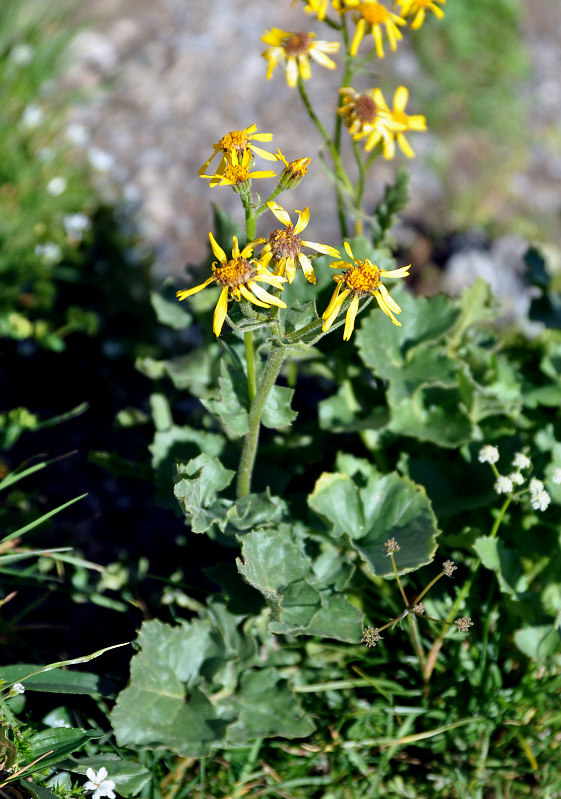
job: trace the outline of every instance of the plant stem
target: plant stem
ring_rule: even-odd
[[[248,331],[244,333],[244,340],[247,369],[247,374],[248,390],[250,403],[252,403],[256,394],[256,383],[255,362],[255,358],[253,344],[253,338],[252,331]]]
[[[245,438],[238,471],[237,494],[238,498],[249,494],[251,490],[251,481],[258,445],[261,418],[264,406],[268,396],[276,381],[285,356],[285,348],[277,345],[273,345],[254,398],[250,408],[248,420],[248,431]]]
[[[432,673],[436,664],[436,660],[448,628],[453,622],[458,611],[468,594],[482,562],[479,556],[475,563],[470,576],[465,582],[458,594],[450,612],[446,620],[446,625],[433,644],[427,658],[424,677],[427,687]],[[509,494],[506,498],[501,508],[490,533],[490,537],[496,538],[500,525],[509,506],[513,499]]]
[[[341,234],[344,239],[348,236],[341,185],[344,185],[347,191],[352,192],[352,184],[343,166],[339,150],[329,136],[325,128],[313,110],[301,78],[299,76],[298,81],[299,92],[305,107],[311,119],[316,126],[322,137],[331,155],[334,164],[336,176],[339,180],[336,184],[337,205]]]

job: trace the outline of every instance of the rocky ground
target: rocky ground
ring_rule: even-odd
[[[289,159],[317,152],[318,138],[300,104],[296,90],[290,90],[279,72],[265,82],[261,35],[273,26],[291,30],[316,29],[318,23],[285,0],[90,0],[85,6],[84,28],[74,41],[67,84],[87,89],[90,99],[72,111],[72,122],[85,126],[88,146],[98,153],[99,163],[123,184],[126,197],[138,204],[142,229],[157,251],[156,275],[181,274],[187,262],[196,263],[205,253],[213,200],[239,214],[236,198],[229,189],[211,188],[197,176],[197,170],[211,152],[211,144],[228,131],[257,123],[261,131],[274,131],[276,143]],[[506,230],[512,217],[519,221],[542,214],[549,236],[560,208],[561,151],[558,131],[561,126],[561,4],[553,0],[525,0],[521,45],[528,48],[532,69],[528,82],[512,90],[525,92],[529,104],[528,127],[530,146],[523,161],[514,165],[505,191],[487,193],[487,214]],[[455,191],[465,191],[474,175],[473,142],[455,140],[454,174],[444,176],[429,165],[434,142],[431,133],[414,138],[418,156],[412,164],[413,197],[407,215],[414,226],[403,234],[411,239],[411,229],[433,228],[440,219],[450,224],[448,209]],[[335,222],[330,186],[316,157],[305,183],[283,201],[289,210],[307,205],[312,209],[310,239],[334,241]],[[337,77],[315,64],[310,88],[319,109],[329,119]],[[451,288],[475,270],[492,276],[496,257],[488,252],[487,264],[473,255],[457,269]],[[415,71],[415,55],[400,44],[396,65],[397,75]],[[374,200],[386,177],[391,178],[394,165],[383,165],[369,194]],[[523,248],[518,239],[510,240],[506,261],[512,266]],[[468,237],[468,250],[481,251],[481,245]],[[540,232],[539,222],[528,226],[530,236]],[[98,151],[110,155],[104,162]]]

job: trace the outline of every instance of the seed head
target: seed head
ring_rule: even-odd
[[[468,632],[469,627],[473,626],[473,622],[472,622],[471,618],[463,616],[455,620],[457,627],[460,632]]]
[[[453,561],[449,560],[446,560],[443,564],[443,570],[446,575],[450,577],[452,576],[454,571],[457,570],[457,566],[455,566]]]
[[[395,538],[392,538],[384,543],[388,556],[399,551],[400,547],[397,542]]]
[[[369,647],[374,647],[378,641],[382,638],[379,632],[379,629],[370,626],[365,629],[362,637],[361,642],[365,644]]]

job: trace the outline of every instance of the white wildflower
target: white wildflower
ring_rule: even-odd
[[[554,484],[561,484],[561,467],[554,467],[551,479]]]
[[[35,52],[34,48],[30,44],[22,44],[16,45],[10,50],[9,58],[12,63],[19,67],[23,67],[29,65],[33,60]]]
[[[510,473],[509,478],[515,485],[522,485],[524,482],[524,478],[520,472],[514,472]]]
[[[88,159],[93,168],[100,172],[109,172],[115,167],[115,159],[110,153],[98,147],[91,147],[88,151]]]
[[[548,492],[544,490],[539,491],[538,493],[532,494],[530,502],[533,509],[536,510],[545,511],[551,502],[551,498]]]
[[[24,128],[29,128],[29,129],[37,127],[41,124],[44,118],[44,113],[38,104],[33,103],[26,106],[21,118],[21,123]]]
[[[72,214],[69,214],[64,217],[63,222],[64,227],[69,238],[77,241],[81,241],[83,235],[91,226],[91,222],[86,214],[80,212]]]
[[[531,467],[531,462],[529,458],[524,454],[520,452],[516,452],[512,464],[514,467],[520,470],[523,469],[527,469]]]
[[[537,494],[544,490],[544,485],[542,481],[536,478],[531,478],[529,485],[529,489],[532,495]]]
[[[47,187],[47,192],[52,196],[59,196],[66,190],[67,186],[67,182],[65,178],[61,176],[58,176],[53,178],[48,182]]]
[[[60,719],[56,719],[50,724],[54,728],[71,728],[71,725],[63,719],[59,718]]]
[[[25,688],[23,684],[18,682],[19,683],[15,683],[12,687],[14,692],[18,694],[22,694],[25,693]]]
[[[35,255],[44,260],[46,263],[51,264],[59,263],[62,258],[62,251],[59,245],[54,242],[46,242],[43,244],[37,244],[35,247]]]
[[[113,790],[115,787],[115,783],[112,779],[107,779],[108,773],[106,768],[102,767],[97,773],[91,768],[88,769],[86,773],[88,780],[84,785],[84,790],[93,791],[92,799],[98,799],[105,796],[109,799],[115,799],[115,794]]]
[[[509,477],[500,475],[495,483],[494,488],[497,494],[511,494],[513,490],[513,482]]]
[[[484,463],[495,464],[499,459],[499,452],[497,447],[490,445],[486,445],[481,448],[479,452],[478,457],[479,462]]]
[[[89,132],[85,125],[78,123],[71,123],[67,126],[65,134],[68,141],[77,146],[85,146],[89,139]]]

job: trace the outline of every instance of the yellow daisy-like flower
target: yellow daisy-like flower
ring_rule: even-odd
[[[393,102],[393,109],[389,109],[379,88],[374,91],[374,98],[381,111],[388,114],[394,122],[402,126],[400,130],[394,132],[390,138],[385,137],[383,141],[383,154],[386,159],[392,159],[395,154],[395,144],[394,137],[403,153],[409,158],[414,157],[414,152],[403,134],[404,131],[426,131],[426,121],[424,115],[409,115],[404,111],[408,101],[409,93],[406,87],[401,86],[395,91]],[[373,140],[372,146],[377,142]]]
[[[299,264],[307,280],[312,284],[316,284],[316,279],[310,258],[301,251],[304,246],[333,257],[340,257],[339,251],[333,247],[301,239],[299,235],[308,225],[310,216],[309,207],[301,211],[297,210],[298,218],[297,224],[293,226],[288,212],[275,202],[267,202],[268,207],[275,216],[286,227],[282,229],[275,229],[269,234],[267,242],[260,255],[261,263],[268,268],[269,264],[274,265],[276,275],[286,275],[288,282],[292,284]]]
[[[305,0],[306,4],[303,10],[307,13],[312,13],[316,14],[319,20],[324,20],[326,16],[329,5],[329,0]],[[334,9],[338,14],[341,10],[341,0],[332,0],[332,4]],[[293,5],[298,1],[294,0]]]
[[[240,252],[237,237],[233,237],[232,259],[229,259],[223,249],[219,246],[211,233],[209,233],[211,247],[219,262],[212,263],[212,275],[200,285],[187,290],[178,291],[176,295],[180,301],[206,288],[211,282],[223,286],[215,308],[213,322],[213,331],[218,338],[226,316],[229,297],[239,302],[242,297],[258,307],[268,308],[272,305],[285,308],[286,304],[275,296],[266,291],[258,282],[267,283],[276,288],[281,288],[286,279],[269,271],[256,259],[251,258],[253,250],[260,240],[248,243]]]
[[[388,140],[387,147],[391,146],[393,133],[405,130],[405,125],[394,120],[387,110],[387,105],[383,109],[376,101],[376,90],[372,89],[361,93],[356,92],[352,87],[344,87],[339,90],[343,97],[343,101],[338,113],[343,117],[345,124],[349,129],[351,136],[356,140],[366,138],[365,150],[369,152],[381,139]]]
[[[254,144],[253,141],[265,142],[272,141],[273,133],[257,133],[257,125],[254,124],[247,128],[242,130],[231,131],[219,140],[213,147],[214,152],[206,162],[202,165],[198,171],[199,176],[203,176],[210,163],[219,152],[223,155],[218,168],[215,174],[222,174],[228,164],[233,164],[235,159],[239,164],[239,159],[244,157],[243,156],[247,149],[252,153],[256,153],[267,160],[273,161],[277,160],[276,155],[262,149]]]
[[[210,179],[210,187],[221,185],[231,185],[235,190],[243,188],[249,185],[249,180],[254,179],[276,177],[276,172],[271,170],[261,171],[250,171],[253,159],[253,155],[249,149],[246,149],[240,159],[239,154],[234,154],[230,163],[225,159],[223,159],[217,171],[214,175],[208,175],[202,174],[201,177]]]
[[[390,11],[383,5],[375,0],[344,0],[346,6],[345,10],[355,10],[354,19],[356,23],[356,28],[350,48],[350,55],[355,56],[364,37],[369,29],[373,37],[377,54],[380,59],[384,57],[382,26],[384,26],[390,45],[391,50],[395,51],[397,47],[397,41],[403,38],[398,26],[407,24],[405,20],[400,16]]]
[[[444,11],[435,3],[445,4],[446,0],[397,0],[400,6],[401,14],[404,17],[408,17],[413,16],[414,18],[411,24],[412,29],[417,29],[421,27],[425,19],[427,9],[429,9],[439,18],[444,18]]]
[[[401,308],[392,298],[380,278],[403,278],[409,275],[410,265],[393,270],[383,270],[368,259],[362,260],[355,258],[348,242],[344,242],[345,249],[352,262],[338,261],[331,264],[331,268],[345,268],[345,273],[334,276],[337,285],[329,304],[322,316],[324,320],[322,328],[324,332],[330,328],[338,315],[342,305],[347,298],[352,294],[352,300],[347,310],[343,337],[345,341],[349,340],[353,332],[360,299],[369,294],[375,297],[381,310],[390,318],[395,325],[402,326],[393,315],[401,313]]]
[[[311,157],[304,157],[288,162],[278,148],[277,159],[283,162],[285,167],[279,178],[279,186],[284,190],[290,190],[299,184],[306,174],[309,165],[311,161]]]
[[[325,53],[335,53],[340,47],[340,42],[315,41],[316,37],[315,33],[302,33],[288,32],[274,27],[262,37],[262,41],[271,46],[261,54],[267,60],[267,68],[266,79],[270,78],[277,64],[284,62],[286,73],[287,83],[292,88],[297,86],[299,76],[304,80],[308,80],[311,76],[310,58],[329,69],[336,69],[336,64]]]

